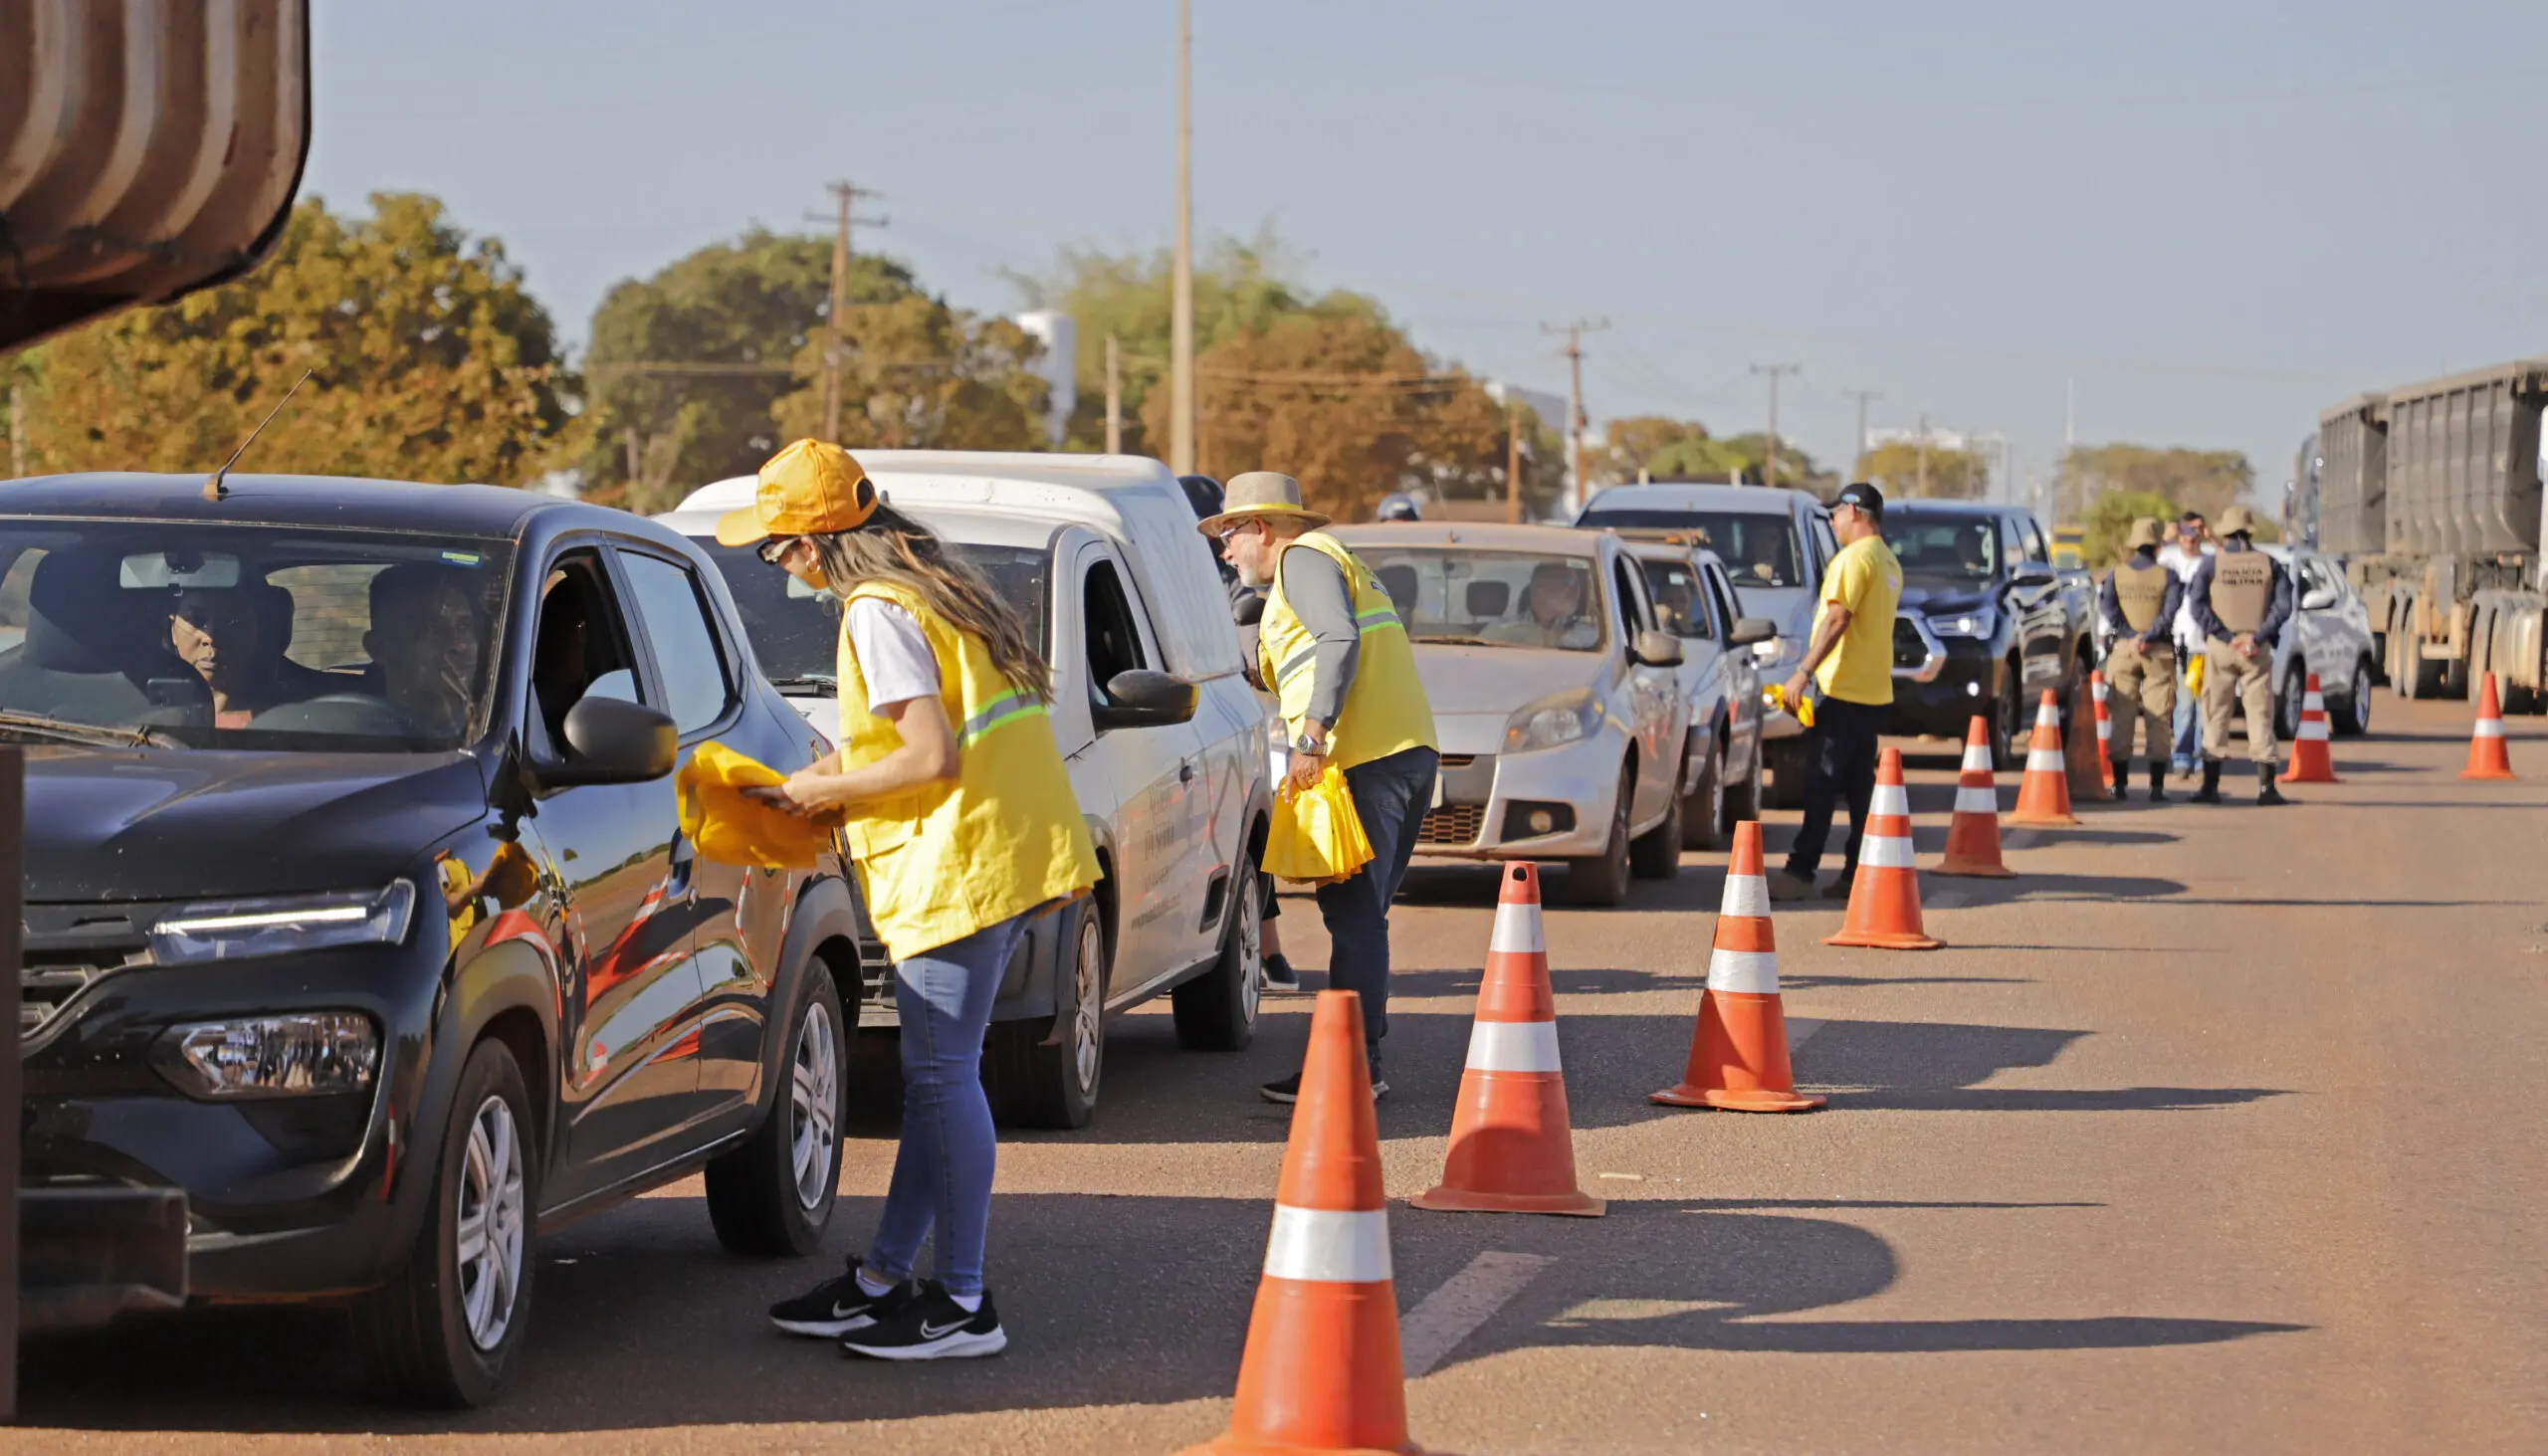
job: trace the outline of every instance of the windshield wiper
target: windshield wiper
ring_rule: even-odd
[[[0,710],[0,732],[15,731],[72,742],[94,744],[103,743],[135,746],[183,746],[182,741],[164,730],[146,728],[91,724],[18,711]]]

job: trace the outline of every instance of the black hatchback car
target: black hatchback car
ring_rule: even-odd
[[[196,477],[83,475],[15,482],[0,490],[0,738],[27,745],[24,1178],[32,1204],[115,1188],[183,1190],[187,1296],[198,1301],[324,1299],[347,1303],[364,1364],[390,1394],[445,1404],[493,1397],[525,1338],[538,1231],[704,1167],[715,1229],[737,1251],[802,1254],[817,1245],[833,1206],[848,1034],[839,988],[857,986],[856,917],[836,864],[805,872],[713,864],[681,832],[675,769],[698,744],[716,739],[784,772],[810,760],[811,733],[756,669],[720,575],[685,537],[627,514],[512,490],[317,478],[233,477],[222,495]]]

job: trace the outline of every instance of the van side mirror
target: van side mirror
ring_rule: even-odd
[[[1648,629],[1636,633],[1629,650],[1630,659],[1638,665],[1650,667],[1677,667],[1685,660],[1680,638],[1670,633]]]
[[[537,774],[542,787],[644,782],[660,778],[674,771],[679,736],[673,720],[658,710],[619,699],[587,695],[570,708],[564,719],[567,758],[562,764],[542,765]]]
[[[1098,732],[1116,728],[1171,726],[1189,722],[1195,713],[1199,695],[1195,685],[1171,675],[1151,670],[1137,669],[1118,673],[1105,685],[1108,701],[1091,706],[1093,726]]]
[[[1775,642],[1779,635],[1777,623],[1771,619],[1759,617],[1740,617],[1733,624],[1727,643],[1734,647],[1744,647],[1766,642]]]

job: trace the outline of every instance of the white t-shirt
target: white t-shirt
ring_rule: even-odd
[[[851,601],[844,617],[853,652],[866,685],[868,712],[881,715],[886,706],[940,694],[940,670],[933,648],[915,618],[902,607],[873,597]]]
[[[2171,541],[2160,548],[2157,558],[2161,564],[2169,568],[2187,588],[2172,626],[2172,633],[2182,656],[2197,649],[2203,641],[2203,633],[2194,620],[2191,583],[2202,562],[2214,553],[2209,542],[2199,552],[2187,553],[2178,542]]]

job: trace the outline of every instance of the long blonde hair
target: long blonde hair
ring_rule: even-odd
[[[1017,688],[1048,704],[1052,696],[1052,672],[1031,638],[1026,620],[999,596],[972,566],[952,554],[944,541],[926,526],[882,503],[859,528],[812,535],[820,570],[829,588],[844,598],[861,581],[880,581],[910,590],[935,614],[982,643],[996,669]]]

